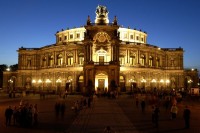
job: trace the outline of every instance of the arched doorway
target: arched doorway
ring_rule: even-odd
[[[105,73],[102,72],[95,75],[95,91],[100,93],[101,92],[108,91],[108,75]]]

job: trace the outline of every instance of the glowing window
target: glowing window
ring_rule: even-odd
[[[70,39],[73,39],[73,34],[70,34]]]

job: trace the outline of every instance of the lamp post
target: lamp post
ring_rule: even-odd
[[[192,86],[193,81],[190,79],[187,81],[188,85],[188,90],[190,90]]]
[[[133,91],[133,83],[136,82],[132,79],[129,80],[131,89],[131,94]]]
[[[168,86],[170,82],[170,80],[168,79],[166,79],[166,88],[167,90],[169,86]]]
[[[146,80],[144,78],[141,80],[143,92],[145,90],[145,86]]]
[[[62,80],[61,79],[57,79],[59,80],[56,80],[57,86],[56,93],[60,93],[60,88]]]
[[[156,87],[156,82],[158,82],[154,79],[152,79],[151,84],[152,82],[153,90],[154,92],[158,91],[156,90],[157,88]]]
[[[6,71],[10,71],[10,67],[9,66],[6,70]]]
[[[164,81],[163,79],[160,80],[161,86],[161,91],[163,89]]]
[[[33,88],[32,89],[34,93],[36,90],[36,85],[35,87],[36,82],[37,81],[33,79],[32,82],[32,86]]]
[[[39,91],[43,91],[43,83],[41,79],[38,80],[39,87]],[[42,85],[42,86],[41,87],[41,85]]]
[[[51,81],[50,79],[46,79],[47,91],[51,90],[49,89]]]

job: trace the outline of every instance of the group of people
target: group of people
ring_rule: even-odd
[[[60,102],[58,100],[55,104],[55,109],[56,119],[58,119],[60,114],[62,120],[63,119],[64,119],[65,114],[65,110],[66,106],[64,101]]]
[[[14,126],[18,125],[24,127],[32,126],[33,125],[37,125],[38,123],[38,109],[37,104],[33,105],[28,103],[27,101],[27,103],[23,103],[21,99],[20,105],[19,106],[15,106],[12,108],[11,106],[7,106],[9,107],[5,109],[5,113],[6,123],[5,121],[6,126],[11,126],[13,124]]]
[[[164,101],[163,104],[166,110],[170,112],[170,116],[171,120],[172,120],[176,119],[178,111],[177,103],[175,99],[173,97],[170,99],[167,98],[162,101]],[[150,102],[149,102],[152,106],[151,105],[152,113],[152,122],[156,128],[157,126],[158,128],[159,120],[160,111],[159,107],[160,107],[162,102],[159,101],[159,98],[157,101],[156,99],[154,103]],[[183,111],[183,118],[185,122],[185,129],[191,128],[190,127],[190,118],[191,112],[189,108],[187,107],[189,106],[185,106],[185,107]],[[138,97],[135,98],[135,102],[137,109],[139,106],[139,102],[140,104],[140,106],[143,113],[145,112],[146,102],[144,101],[146,101],[144,97],[142,96],[140,100],[139,99]],[[152,101],[152,100],[153,99],[149,100]]]
[[[82,99],[78,100],[75,101],[73,106],[72,107],[73,111],[74,109],[77,114],[80,110],[81,110],[86,107],[90,108],[91,106],[91,104],[93,100],[93,95],[92,95],[88,97],[82,97],[80,98]]]

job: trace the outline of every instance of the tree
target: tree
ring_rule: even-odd
[[[15,64],[10,66],[11,71],[17,71],[18,69],[18,64]]]
[[[3,64],[1,65],[0,66],[0,88],[4,87],[3,86],[3,71],[7,71],[5,70],[9,67],[7,65]]]
[[[6,69],[9,67],[5,64],[1,64],[3,65],[0,65],[1,72],[6,71]]]

